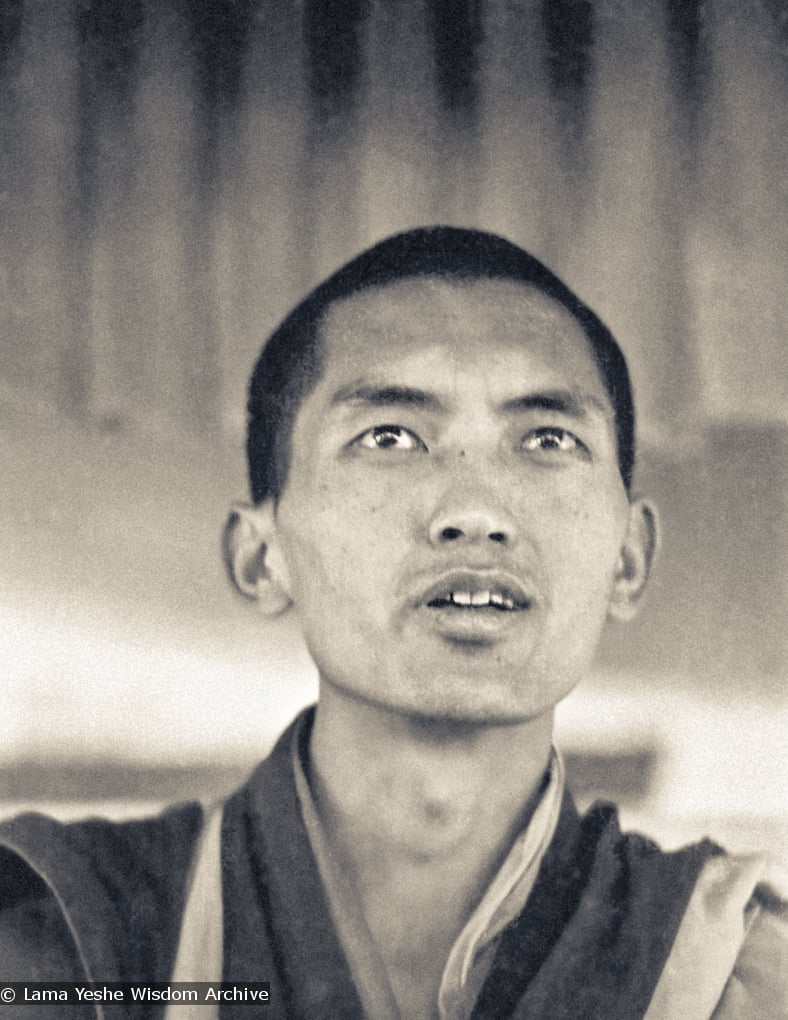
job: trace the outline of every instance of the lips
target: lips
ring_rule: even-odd
[[[452,646],[466,652],[489,648],[513,635],[523,635],[523,629],[532,619],[532,611],[537,605],[536,589],[529,588],[513,574],[497,569],[468,568],[449,571],[433,579],[418,596],[413,607],[422,625]]]
[[[522,612],[530,608],[534,599],[519,580],[508,573],[497,571],[458,570],[444,574],[431,584],[419,599],[420,604],[434,610],[449,610],[477,615],[480,612],[504,614]]]

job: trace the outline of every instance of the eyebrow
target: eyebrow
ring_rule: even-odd
[[[519,412],[535,409],[553,411],[577,418],[586,418],[590,410],[596,412],[607,418],[611,415],[612,409],[606,402],[591,393],[569,390],[555,390],[538,392],[517,397],[505,402],[502,409],[507,412]]]
[[[587,418],[590,412],[595,412],[606,418],[612,417],[612,407],[591,392],[560,389],[540,391],[516,397],[504,402],[500,409],[505,413],[520,413],[532,410],[545,410],[563,414],[578,419]],[[331,406],[354,404],[363,404],[376,407],[405,406],[422,408],[433,411],[443,411],[446,407],[437,395],[414,387],[395,385],[380,386],[365,384],[352,384],[335,391],[330,402]]]
[[[393,385],[380,386],[355,384],[336,391],[330,401],[331,406],[346,404],[366,404],[372,406],[384,406],[401,405],[424,408],[430,410],[443,410],[443,404],[436,395],[420,389],[405,386]]]

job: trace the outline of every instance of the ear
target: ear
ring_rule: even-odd
[[[647,500],[639,498],[630,502],[628,527],[620,552],[613,584],[608,612],[611,619],[627,621],[635,616],[649,580],[659,544],[659,526],[656,508]]]
[[[255,601],[266,615],[275,616],[285,611],[291,604],[287,571],[278,549],[276,520],[272,501],[257,506],[241,503],[234,504],[229,513],[222,535],[222,554],[230,582],[243,597]]]

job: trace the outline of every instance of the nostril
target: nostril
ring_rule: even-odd
[[[461,543],[484,544],[491,542],[507,547],[514,542],[514,533],[505,518],[498,514],[481,510],[464,512],[440,513],[429,523],[429,541],[436,544]]]

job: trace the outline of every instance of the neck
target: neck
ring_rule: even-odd
[[[449,953],[519,831],[527,824],[536,805],[549,757],[553,713],[517,725],[493,726],[409,717],[352,698],[324,683],[311,737],[311,782],[328,846],[354,898],[402,1016],[432,1018]]]
[[[479,878],[486,878],[529,818],[535,806],[549,758],[553,719],[551,713],[517,724],[495,725],[418,718],[399,714],[358,700],[326,684],[321,692],[311,743],[312,780],[321,817],[330,841],[344,858],[357,868],[367,861],[395,864],[410,861],[424,864],[456,861],[459,853]]]

